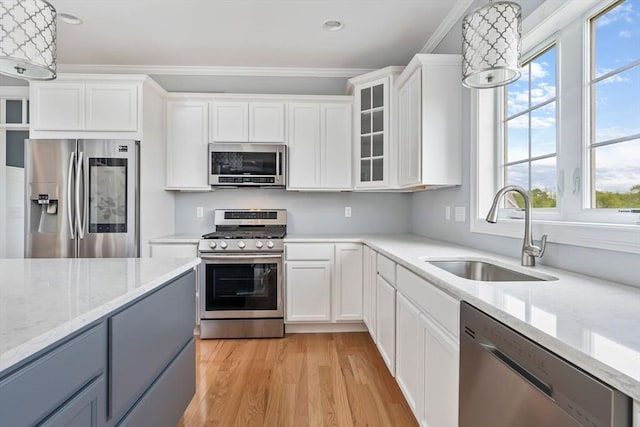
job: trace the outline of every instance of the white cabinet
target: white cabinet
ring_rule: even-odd
[[[371,336],[375,343],[376,337],[376,303],[377,273],[376,252],[367,246],[365,246],[363,253],[363,320]]]
[[[361,244],[340,243],[335,245],[335,263],[334,314],[335,321],[358,321],[363,319],[363,253]]]
[[[422,426],[458,427],[458,394],[459,344],[449,336],[441,326],[422,315],[424,327],[424,351],[424,393],[423,410],[418,418]],[[432,286],[426,282],[424,286]]]
[[[640,427],[640,401],[634,401],[633,408],[633,427]]]
[[[288,321],[316,321],[329,322],[331,318],[331,261],[287,261],[286,266],[286,317]]]
[[[351,103],[309,103],[301,102],[299,103],[290,103],[288,107],[288,151],[289,167],[288,190],[338,190],[351,189]]]
[[[206,190],[210,189],[208,182],[208,101],[192,101],[170,100],[167,104],[167,175],[166,188],[171,189],[194,190]]]
[[[417,54],[397,79],[398,101],[398,187],[409,188],[419,186],[424,188],[461,185],[461,161],[460,156],[462,111],[461,60],[459,55],[447,55]]]
[[[60,81],[48,82],[35,82],[31,84],[31,129],[35,131],[70,131],[115,132],[136,132],[139,127],[138,123],[139,117],[139,93],[141,86],[139,82],[111,82],[107,80],[103,81],[72,81],[64,78]]]
[[[285,319],[287,323],[306,322],[325,323],[362,322],[362,245],[358,243],[285,243],[286,273],[285,282],[286,310]]]
[[[266,142],[285,143],[285,104],[281,102],[263,102],[235,101],[231,100],[227,101],[217,100],[211,103],[211,132],[210,139],[214,142]]]
[[[395,335],[396,329],[395,320],[396,298],[396,291],[393,285],[389,283],[378,273],[377,280],[377,286],[376,317],[377,322],[376,333],[376,343],[379,351],[388,368],[392,375],[395,375]]]
[[[420,414],[422,410],[424,390],[424,370],[425,366],[424,351],[424,328],[419,309],[407,299],[398,292],[396,310],[396,379],[409,405],[415,414]],[[433,426],[440,426],[436,422]]]

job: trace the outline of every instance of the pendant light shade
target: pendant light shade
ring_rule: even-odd
[[[475,10],[464,17],[462,25],[463,41],[463,85],[470,88],[489,88],[505,85],[520,78],[521,24],[521,8],[517,3],[505,1],[501,2],[490,3]]]
[[[50,80],[56,78],[56,10],[52,5],[43,0],[1,0],[0,5],[0,73],[13,77],[37,80]]]

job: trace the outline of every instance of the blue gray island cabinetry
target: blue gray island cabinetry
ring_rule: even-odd
[[[193,335],[195,312],[195,268],[199,259],[66,259],[0,260],[0,401],[0,426],[39,426],[175,426],[195,392],[195,345]]]

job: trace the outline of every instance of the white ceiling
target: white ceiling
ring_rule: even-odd
[[[454,25],[471,0],[50,0],[59,12],[71,13],[81,18],[85,24],[76,26],[60,23],[58,30],[58,64],[102,64],[136,66],[152,65],[156,66],[247,67],[281,67],[373,69],[391,65],[406,65],[412,56],[421,50],[440,25]],[[322,30],[323,21],[330,18],[342,20],[345,28],[337,33]],[[454,15],[445,20],[450,12]]]

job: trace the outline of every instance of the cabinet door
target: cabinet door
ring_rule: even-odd
[[[313,103],[290,103],[288,110],[289,135],[288,148],[288,160],[289,168],[288,189],[321,189],[320,164],[321,160],[320,151],[320,105]]]
[[[396,379],[405,397],[415,416],[419,419],[424,398],[424,343],[423,321],[420,316],[420,310],[398,292],[396,310]]]
[[[75,396],[41,425],[43,427],[99,427],[104,425],[106,420],[106,384],[102,375]]]
[[[422,162],[421,155],[421,132],[422,128],[421,113],[421,70],[418,68],[399,91],[398,95],[399,99],[398,112],[399,123],[398,134],[399,141],[398,152],[398,160],[399,162],[398,173],[399,186],[415,185],[421,183],[421,166]]]
[[[285,143],[285,128],[284,124],[285,110],[285,103],[253,102],[249,104],[249,133],[248,138],[249,142],[256,142]]]
[[[323,104],[321,107],[321,147],[322,187],[328,189],[349,189],[353,186],[351,184],[352,168],[351,105],[339,104]]]
[[[447,335],[442,328],[423,316],[422,317],[424,328],[424,382],[425,386],[424,399],[424,407],[422,413],[421,424],[427,426],[458,427],[458,389],[459,345]]]
[[[248,131],[249,126],[248,121],[249,115],[248,110],[249,102],[237,101],[229,101],[225,102],[219,101],[214,101],[211,106],[211,140],[214,142],[246,142],[249,140]]]
[[[87,84],[85,87],[86,99],[86,119],[85,126],[86,130],[95,131],[136,131],[138,127],[138,86],[135,84],[124,85],[112,84]]]
[[[364,273],[367,275],[370,291],[371,292],[369,304],[370,319],[369,332],[375,343],[376,340],[377,322],[377,254],[374,250],[370,250],[369,255],[369,271]]]
[[[356,111],[354,115],[356,134],[355,148],[356,156],[355,160],[356,180],[356,187],[363,188],[384,188],[388,183],[389,160],[388,156],[389,146],[389,78],[385,78],[372,82],[366,86],[356,87]]]
[[[371,304],[372,288],[370,279],[371,263],[371,255],[370,257],[371,250],[368,246],[364,246],[363,251],[363,321],[367,327],[370,332],[371,330]]]
[[[376,343],[382,357],[393,376],[395,376],[395,319],[396,297],[396,291],[394,287],[388,283],[385,279],[378,275],[377,280],[377,341]]]
[[[331,320],[331,261],[287,261],[286,266],[286,320],[291,322],[298,321],[327,322]]]
[[[85,116],[85,88],[84,84],[78,83],[62,83],[54,82],[52,83],[34,83],[31,100],[32,104],[31,127],[34,130],[81,130],[84,128]]]
[[[634,401],[633,408],[634,408],[633,413],[633,426],[636,427],[640,427],[640,401]]]
[[[335,270],[336,274],[334,297],[334,319],[337,321],[354,321],[363,319],[362,307],[363,303],[363,283],[362,244],[335,244],[336,253],[335,258],[336,266]]]
[[[208,122],[208,103],[193,101],[168,101],[167,106],[167,187],[178,189],[208,189],[208,149],[207,144]]]

